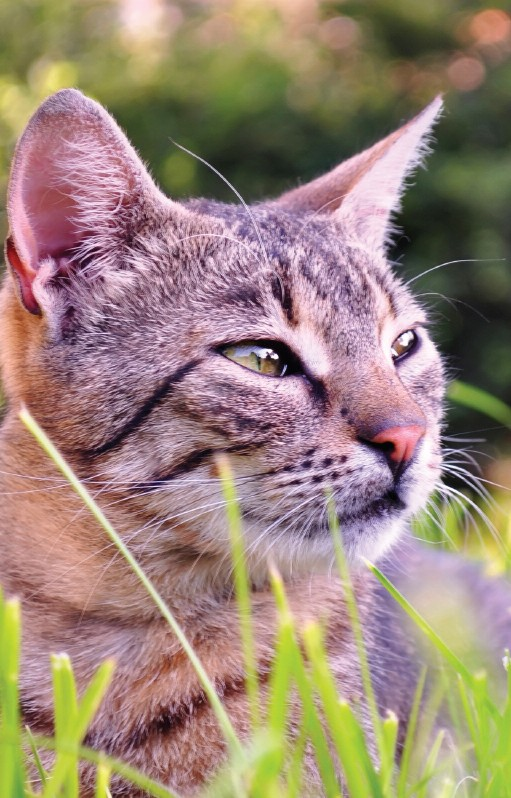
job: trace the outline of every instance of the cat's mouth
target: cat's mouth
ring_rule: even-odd
[[[337,513],[337,518],[340,525],[345,525],[350,523],[367,521],[380,519],[384,519],[391,515],[393,516],[407,509],[408,506],[406,502],[402,500],[394,489],[390,489],[381,496],[365,504],[359,504],[354,508],[345,508]],[[242,514],[245,521],[255,521],[259,522],[264,520],[259,513],[250,508],[242,507]],[[314,537],[313,528],[309,528],[307,537]]]
[[[391,514],[405,510],[407,506],[405,502],[400,498],[396,491],[392,489],[387,491],[384,495],[355,511],[346,510],[338,514],[338,520],[340,524],[356,521],[365,521],[385,517]]]

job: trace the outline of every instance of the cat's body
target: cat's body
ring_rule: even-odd
[[[332,666],[342,693],[366,710],[342,588],[332,572],[332,547],[325,506],[325,488],[333,491],[346,550],[352,562],[384,552],[427,498],[439,476],[443,375],[439,357],[424,328],[424,313],[388,267],[384,253],[390,213],[397,207],[403,179],[416,164],[439,107],[437,102],[403,128],[325,177],[272,202],[249,209],[198,200],[180,206],[157,191],[132,149],[104,111],[74,91],[64,91],[47,100],[29,125],[15,157],[9,202],[11,232],[6,251],[10,268],[1,301],[3,376],[9,405],[0,438],[0,584],[24,600],[23,712],[34,731],[50,733],[52,722],[47,654],[54,650],[68,650],[81,686],[107,656],[118,661],[115,682],[90,731],[87,741],[129,761],[175,789],[191,793],[218,768],[226,753],[225,744],[192,667],[141,585],[21,424],[16,413],[24,402],[96,497],[185,630],[221,695],[236,729],[243,734],[249,724],[224,508],[215,455],[226,452],[233,467],[244,522],[262,697],[272,657],[275,609],[267,583],[268,557],[284,575],[289,602],[300,624],[313,617],[324,620]],[[402,663],[409,680],[375,677],[381,709],[396,708],[405,725],[414,685],[414,647],[392,624],[388,628],[388,662]],[[382,605],[393,610],[366,574],[354,576],[366,639],[376,664],[382,643]],[[311,793],[318,778],[312,758],[307,768]]]

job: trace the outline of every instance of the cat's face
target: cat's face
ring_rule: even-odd
[[[426,332],[424,313],[390,269],[382,253],[388,214],[396,203],[402,178],[413,161],[424,130],[416,131],[414,144],[388,164],[389,181],[374,174],[369,191],[362,183],[399,144],[395,134],[353,174],[353,159],[344,179],[362,186],[362,198],[335,183],[326,200],[324,183],[315,189],[315,208],[305,186],[276,202],[247,209],[198,200],[181,207],[162,198],[146,182],[134,192],[135,177],[126,167],[133,198],[126,201],[126,189],[109,211],[111,218],[84,196],[84,178],[71,190],[62,164],[67,144],[56,144],[54,164],[32,188],[30,168],[48,156],[48,143],[34,145],[34,124],[27,135],[35,155],[23,153],[23,140],[13,174],[9,262],[20,285],[21,304],[8,286],[5,291],[18,319],[26,319],[30,348],[17,338],[6,356],[7,385],[13,400],[24,400],[84,478],[97,478],[111,501],[116,494],[133,515],[134,547],[152,569],[165,568],[165,554],[177,552],[198,571],[215,576],[229,569],[229,545],[216,454],[228,454],[234,473],[252,574],[256,580],[265,573],[269,556],[286,575],[331,566],[333,550],[326,511],[326,495],[332,495],[349,557],[375,557],[388,546],[432,491],[440,469],[439,434],[443,381],[439,357]],[[37,224],[33,210],[50,188],[55,194]],[[143,174],[131,150],[117,156]],[[29,237],[15,220],[25,213],[33,226]],[[70,200],[63,209],[57,172]],[[405,430],[408,437],[401,456],[396,455]],[[79,221],[71,226],[70,206]],[[111,221],[122,214],[122,229]],[[372,207],[376,223],[366,224]],[[333,204],[333,213],[319,206]]]

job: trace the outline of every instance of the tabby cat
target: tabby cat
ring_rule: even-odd
[[[249,207],[196,199],[179,204],[161,194],[122,132],[102,107],[74,90],[62,90],[45,101],[28,124],[14,156],[8,199],[7,273],[1,296],[1,362],[8,405],[0,439],[0,584],[23,599],[22,715],[35,733],[53,733],[48,653],[67,650],[82,686],[107,656],[117,660],[115,680],[85,742],[124,759],[182,794],[194,794],[226,758],[226,746],[194,671],[143,588],[22,425],[17,414],[24,403],[92,491],[185,630],[215,684],[238,733],[248,734],[249,723],[227,530],[216,455],[227,454],[234,472],[244,525],[261,687],[264,696],[275,628],[274,603],[267,583],[270,559],[284,576],[291,608],[300,624],[312,616],[324,620],[332,667],[344,696],[364,703],[342,588],[332,569],[333,554],[325,504],[325,489],[332,491],[354,579],[382,711],[391,707],[405,723],[416,670],[413,648],[396,612],[356,565],[362,556],[380,557],[407,528],[411,516],[424,505],[441,473],[439,440],[444,384],[441,360],[427,332],[425,313],[387,263],[386,248],[406,177],[420,164],[442,103],[437,99],[412,121],[326,175],[270,201]],[[313,759],[307,762],[307,794],[314,793],[320,782]],[[115,797],[140,794],[120,781],[112,788]],[[84,768],[82,795],[93,795],[92,774]],[[426,568],[427,556],[417,564],[412,549],[409,573]]]

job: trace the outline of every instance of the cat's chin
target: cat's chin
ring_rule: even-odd
[[[384,556],[400,537],[408,532],[411,518],[424,507],[438,477],[439,470],[433,464],[430,457],[430,465],[427,470],[421,469],[421,481],[417,477],[417,472],[413,469],[399,481],[398,487],[389,490],[365,504],[356,504],[349,510],[342,506],[338,508],[338,522],[347,561],[352,569],[362,566],[365,559],[375,563]],[[263,582],[267,575],[267,563],[269,557],[285,580],[317,573],[335,573],[336,567],[333,538],[324,517],[320,514],[316,525],[309,526],[305,535],[297,530],[287,529],[285,534],[278,534],[278,528],[274,528],[273,533],[277,533],[277,540],[268,545],[264,534],[257,534],[257,523],[251,530],[247,528],[248,537],[249,567],[252,577],[256,583]],[[428,479],[423,479],[426,472]]]
[[[315,574],[335,575],[337,569],[334,543],[331,533],[323,528],[316,533],[312,533],[305,542],[293,549],[285,540],[278,546],[272,546],[271,557],[265,559],[256,557],[250,558],[248,564],[251,577],[255,585],[261,585],[268,581],[268,565],[276,568],[285,581]],[[409,513],[405,517],[384,520],[374,518],[368,521],[367,517],[345,521],[341,531],[345,555],[351,569],[357,569],[363,565],[364,560],[375,562],[385,555],[395,542],[408,531],[409,523]]]

